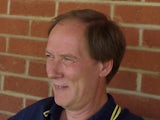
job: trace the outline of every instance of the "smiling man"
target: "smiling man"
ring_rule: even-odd
[[[126,109],[121,109],[115,102],[112,96],[106,93],[106,87],[109,83],[118,70],[120,64],[124,54],[125,50],[125,40],[123,35],[121,31],[117,25],[112,21],[108,19],[105,15],[93,10],[86,9],[82,10],[76,10],[60,15],[54,19],[53,24],[49,32],[49,36],[47,45],[46,50],[46,69],[48,76],[52,82],[54,97],[47,98],[36,103],[26,108],[8,120],[117,120],[141,120],[143,119],[131,113]]]

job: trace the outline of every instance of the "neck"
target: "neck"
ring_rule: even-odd
[[[60,120],[86,120],[92,116],[98,111],[102,108],[102,107],[108,100],[108,98],[107,98],[105,90],[101,91],[98,92],[100,93],[96,95],[94,100],[91,101],[81,109],[76,111],[72,111],[68,110],[67,109],[62,112]]]

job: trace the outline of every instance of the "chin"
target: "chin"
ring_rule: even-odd
[[[67,100],[69,99],[61,96],[56,96],[55,94],[54,98],[57,105],[62,106],[62,107],[67,105],[68,101]]]

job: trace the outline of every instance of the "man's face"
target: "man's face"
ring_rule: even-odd
[[[46,54],[47,58],[47,71],[48,77],[52,80],[52,84],[55,100],[57,104],[67,109],[74,110],[75,110],[79,109],[83,107],[87,104],[95,99],[98,89],[100,89],[99,82],[99,72],[100,67],[99,63],[95,61],[90,57],[87,46],[86,42],[85,33],[85,25],[82,23],[76,20],[64,20],[56,25],[49,35]]]

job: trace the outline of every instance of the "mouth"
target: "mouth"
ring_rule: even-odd
[[[67,83],[64,82],[59,80],[53,80],[51,84],[52,84],[52,87],[53,91],[58,91],[56,92],[60,91],[59,92],[61,91],[62,93],[63,91],[68,89],[69,88],[69,84],[68,86]]]
[[[68,88],[68,86],[62,85],[54,85],[55,89],[64,89]]]
[[[54,83],[52,85],[54,86],[52,86],[54,90],[59,91],[63,91],[69,88],[69,86],[65,84],[60,84],[56,83],[58,84]]]

